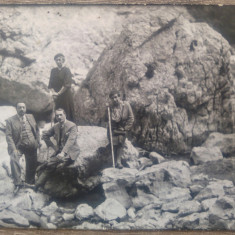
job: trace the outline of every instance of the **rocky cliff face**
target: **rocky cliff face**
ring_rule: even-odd
[[[235,8],[230,6],[222,6],[224,7],[218,6],[211,6],[202,5],[198,6],[188,6],[187,8],[191,15],[195,17],[196,21],[201,22],[206,22],[215,29],[219,32],[233,45],[235,44]]]
[[[93,63],[99,56],[102,51],[115,37],[120,30],[125,15],[119,14],[118,8],[101,7],[34,7],[0,7],[0,65],[0,100],[10,104],[15,104],[19,101],[25,102],[29,110],[35,112],[43,112],[51,109],[51,100],[47,88],[51,68],[55,67],[53,56],[61,51],[66,57],[67,66],[71,69],[74,81],[78,85],[86,77],[88,70],[92,67]]]
[[[135,113],[136,120],[132,134],[133,141],[148,149],[156,150],[166,153],[176,153],[189,152],[191,148],[203,142],[210,132],[217,131],[230,132],[234,124],[232,118],[234,110],[233,85],[233,79],[230,75],[230,46],[224,38],[205,23],[196,23],[185,7],[138,7],[67,7],[31,8],[25,7],[1,8],[0,22],[1,26],[0,37],[1,42],[0,55],[1,64],[0,73],[0,102],[15,104],[19,101],[25,102],[30,112],[41,113],[51,110],[52,102],[47,87],[51,67],[55,66],[53,56],[58,52],[65,53],[67,66],[71,69],[75,83],[73,87],[75,98],[78,124],[103,125],[104,104],[107,100],[109,91],[114,87],[119,88],[123,94],[124,98],[130,101]],[[198,11],[190,10],[198,18]],[[87,77],[83,84],[80,83]]]
[[[106,48],[95,65],[89,73],[76,96],[78,120],[82,123],[90,123],[101,124],[109,92],[114,87],[120,89],[124,98],[130,102],[134,110],[136,120],[132,133],[137,143],[148,149],[153,149],[167,153],[180,153],[189,151],[192,146],[199,145],[207,137],[210,132],[216,131],[228,133],[232,130],[234,110],[232,106],[233,80],[230,74],[230,47],[227,41],[205,23],[192,23],[175,10],[168,18],[162,10],[151,11],[149,18],[137,16],[133,16],[133,24],[128,26],[121,32],[120,36],[111,46]]]

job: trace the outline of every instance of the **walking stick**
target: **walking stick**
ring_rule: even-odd
[[[53,121],[55,109],[55,102],[53,99],[52,103],[53,101],[52,105],[52,109],[51,122],[51,128],[53,125]],[[47,147],[47,158],[48,160],[50,156],[49,155],[49,147]]]
[[[110,141],[111,147],[111,151],[113,164],[113,168],[115,168],[115,162],[114,158],[113,143],[112,135],[111,124],[111,120],[110,109],[108,105],[108,115],[109,129]]]
[[[55,103],[54,99],[52,105],[52,109],[51,122],[51,128],[53,125],[54,119],[53,121],[54,117],[55,107]]]

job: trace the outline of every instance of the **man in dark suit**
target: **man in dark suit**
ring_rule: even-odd
[[[17,113],[16,115],[6,120],[6,139],[8,146],[8,152],[11,158],[10,162],[11,166],[12,176],[14,181],[15,187],[15,192],[17,192],[22,185],[23,187],[23,183],[21,179],[21,168],[19,162],[20,157],[24,154],[26,163],[26,173],[25,182],[28,184],[35,184],[35,174],[37,166],[37,149],[40,145],[39,130],[32,114],[26,114],[26,105],[23,103],[18,103],[16,107]]]

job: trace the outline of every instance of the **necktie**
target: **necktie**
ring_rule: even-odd
[[[63,125],[61,125],[60,128],[60,132],[59,143],[59,147],[61,147],[62,133],[63,129]]]

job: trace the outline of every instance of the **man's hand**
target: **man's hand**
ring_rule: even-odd
[[[54,101],[55,100],[58,98],[59,94],[55,92],[52,96]]]
[[[65,158],[66,154],[63,152],[62,152],[58,154],[57,157],[62,159]]]
[[[23,155],[17,150],[15,150],[13,154],[15,158],[19,158]]]

